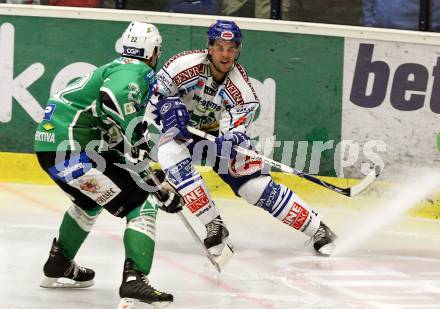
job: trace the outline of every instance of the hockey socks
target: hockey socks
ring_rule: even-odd
[[[143,273],[148,274],[150,271],[153,259],[155,244],[155,237],[156,229],[155,224],[157,212],[156,204],[150,203],[150,198],[141,206],[136,208],[127,215],[127,225],[124,234],[124,239],[125,255],[127,259],[131,259],[134,265],[134,269]]]
[[[137,309],[146,308],[142,303],[152,304],[154,308],[172,308],[173,296],[167,293],[158,291],[150,285],[147,275],[150,273],[154,254],[155,242],[155,224],[157,212],[157,205],[147,200],[143,205],[130,212],[127,216],[127,226],[124,235],[124,242],[126,259],[124,264],[123,279],[119,291],[121,299],[118,309]]]
[[[307,244],[313,241],[314,248],[319,254],[328,255],[332,253],[334,246],[334,241],[337,237],[321,220],[320,215],[309,206],[291,190],[284,185],[275,183],[270,176],[262,176],[254,178],[243,184],[239,191],[240,196],[244,198],[250,203],[260,207],[285,224],[303,233],[311,239],[305,243]],[[258,195],[258,191],[263,193]]]
[[[88,287],[94,284],[93,279],[95,275],[93,270],[78,266],[73,260],[95,222],[102,208],[98,207],[90,210],[84,210],[74,204],[65,212],[59,231],[59,239],[54,239],[52,245],[48,259],[43,268],[44,276],[40,286],[47,288],[81,288]]]
[[[58,243],[61,250],[65,257],[69,259],[74,259],[79,249],[88,235],[102,209],[101,207],[94,208],[89,210],[84,210],[74,204],[66,211],[60,226]]]

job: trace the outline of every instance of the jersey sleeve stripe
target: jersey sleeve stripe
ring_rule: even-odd
[[[102,105],[103,110],[105,110],[110,113],[119,117],[120,119],[125,120],[124,114],[120,108],[119,103],[111,90],[105,87],[101,87],[100,90],[101,91],[107,94],[110,98],[113,104],[110,106],[103,104]]]

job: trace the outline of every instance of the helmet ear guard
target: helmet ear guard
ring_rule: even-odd
[[[236,43],[238,48],[240,48],[242,44],[242,40],[243,36],[241,31],[239,27],[237,26],[235,22],[226,20],[218,20],[208,28],[207,35],[207,42],[208,46],[213,45],[215,41],[219,40],[224,41],[231,41]]]
[[[153,55],[156,50],[158,58],[161,54],[162,42],[162,38],[157,27],[152,24],[145,23],[141,22],[131,22],[125,31],[122,36],[122,42],[123,50],[122,55],[125,56],[145,59],[149,60]]]

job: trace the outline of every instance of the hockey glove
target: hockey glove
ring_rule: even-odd
[[[234,148],[234,146],[239,146],[246,149],[250,149],[251,145],[250,138],[244,133],[240,132],[236,132],[228,132],[220,136],[215,139],[215,143],[217,144],[217,155],[223,157],[230,159],[235,159],[237,155],[237,151]]]
[[[156,113],[158,116],[157,120],[161,121],[163,126],[162,133],[168,132],[172,133],[175,132],[177,138],[186,139],[190,139],[191,135],[188,131],[186,127],[189,123],[190,117],[185,105],[181,102],[179,98],[175,97],[169,97],[158,102],[156,108]]]
[[[155,197],[158,202],[158,207],[162,210],[168,213],[176,213],[182,210],[182,208],[184,205],[184,200],[182,196],[167,182],[165,178],[165,174],[162,170],[154,171],[155,176],[160,182],[159,186],[160,190],[158,190],[152,193]],[[157,187],[157,185],[154,181],[150,178],[146,180],[148,185],[152,186]]]

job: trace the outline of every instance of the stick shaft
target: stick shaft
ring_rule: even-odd
[[[182,210],[177,213],[179,217],[179,218],[182,222],[193,238],[194,240],[199,246],[212,264],[216,269],[219,272],[221,272],[221,269],[218,263],[217,263],[212,255],[204,245],[203,241],[197,233],[191,223],[186,217]],[[153,171],[149,168],[148,169],[148,174],[149,172],[151,178],[155,184],[156,186],[160,187],[160,181],[156,176]],[[160,190],[161,194],[166,194],[166,193],[162,187]]]
[[[239,146],[235,146],[234,149],[238,152],[247,156],[253,159],[257,159],[261,160],[268,165],[278,169],[283,172],[296,175],[335,192],[347,196],[352,196],[359,193],[369,185],[369,184],[375,180],[370,176],[371,172],[365,179],[369,182],[362,185],[362,190],[356,190],[356,192],[352,192],[351,188],[341,188],[326,182],[318,178],[308,174],[304,173],[284,164],[281,163],[266,157],[251,150],[243,148]],[[213,142],[215,141],[215,137],[207,133],[192,127],[187,126],[188,131],[193,134]],[[373,174],[377,177],[376,173]]]

